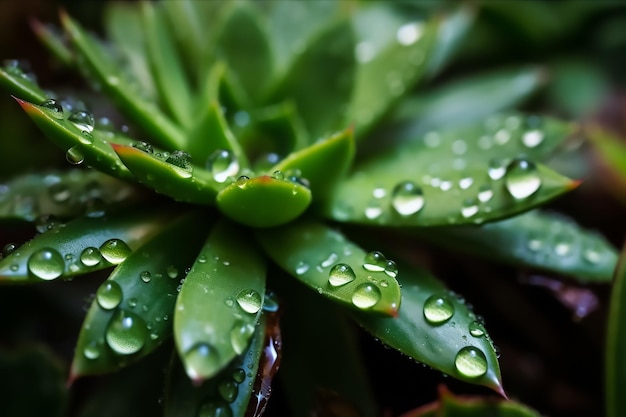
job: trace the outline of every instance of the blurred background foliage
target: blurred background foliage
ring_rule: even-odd
[[[436,97],[441,88],[450,88],[481,75],[486,82],[504,71],[537,66],[542,86],[531,93],[519,108],[588,124],[599,123],[614,132],[617,138],[626,139],[626,3],[622,1],[492,1],[468,1],[475,14],[473,25],[444,71],[418,88],[420,97]],[[485,317],[492,336],[502,351],[501,363],[505,388],[519,400],[551,416],[595,416],[603,414],[602,368],[608,287],[578,287],[548,277],[465,258],[463,271],[446,251],[414,246],[416,257],[423,256],[437,275],[452,282],[452,287],[477,306]],[[144,393],[158,393],[162,371],[152,359],[115,375],[96,380],[78,381],[69,399],[63,387],[73,345],[84,314],[84,302],[99,282],[97,277],[80,283],[49,283],[44,287],[2,287],[0,298],[0,416],[104,415],[97,407],[115,395],[120,407],[116,415],[158,415],[159,406]],[[21,58],[30,62],[42,86],[78,95],[100,109],[110,108],[91,95],[86,84],[75,74],[60,67],[37,41],[28,23],[33,17],[43,22],[58,22],[58,9],[63,8],[93,31],[100,32],[104,2],[59,0],[0,1],[0,59]],[[571,143],[571,151],[555,163],[564,174],[585,179],[580,188],[552,205],[584,225],[600,231],[619,248],[624,238],[623,204],[615,197],[616,183],[607,178],[605,167],[584,141],[584,134]],[[438,383],[446,383],[453,392],[486,394],[484,390],[447,379],[363,337],[362,341],[379,404],[393,416],[436,398]],[[0,179],[35,170],[66,166],[64,154],[47,140],[9,96],[0,94]],[[424,0],[395,4],[412,14],[414,9],[443,10],[456,7],[460,2]],[[3,241],[22,241],[34,232],[29,225],[3,229]],[[498,93],[477,85],[476,99],[464,104],[488,107],[491,95]],[[267,415],[281,415],[280,385]],[[587,304],[591,313],[580,320],[573,320],[573,309]],[[463,116],[463,107],[456,114],[450,111],[450,118]],[[85,401],[85,392],[98,393]]]

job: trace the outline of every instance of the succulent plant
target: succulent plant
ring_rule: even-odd
[[[490,106],[471,109],[472,97],[454,101],[470,105],[458,110],[445,101],[458,90],[425,100],[412,94],[445,66],[470,23],[474,12],[465,6],[441,15],[425,5],[337,2],[178,2],[110,3],[105,20],[107,43],[87,31],[67,14],[61,14],[63,33],[37,23],[36,32],[60,62],[81,72],[95,90],[108,98],[131,127],[114,127],[113,118],[92,113],[84,103],[43,90],[19,60],[4,61],[0,81],[45,135],[64,150],[74,170],[19,176],[0,188],[1,217],[35,222],[40,234],[22,245],[8,244],[0,261],[0,284],[22,284],[73,278],[113,267],[96,292],[79,335],[69,379],[116,371],[149,355],[173,336],[174,353],[168,371],[163,406],[166,416],[238,416],[263,414],[279,364],[294,415],[305,415],[313,407],[315,387],[324,387],[352,401],[363,416],[377,415],[354,339],[354,323],[388,346],[428,366],[468,383],[486,386],[504,395],[497,350],[481,319],[464,300],[431,274],[410,248],[412,241],[452,249],[478,258],[570,276],[584,282],[607,282],[611,277],[618,255],[606,240],[563,216],[534,209],[579,185],[544,164],[576,130],[574,123],[509,110],[541,80],[541,72],[531,68],[504,74],[494,82]]]

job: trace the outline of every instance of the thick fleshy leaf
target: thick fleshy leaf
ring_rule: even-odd
[[[372,392],[365,372],[367,368],[360,354],[355,336],[349,322],[337,307],[318,297],[312,297],[306,288],[290,280],[285,280],[285,292],[289,298],[284,300],[286,313],[281,319],[284,345],[283,354],[283,364],[280,370],[280,376],[291,410],[291,415],[298,416],[311,415],[315,403],[322,390],[335,393],[353,406],[362,417],[373,417],[378,415]]]
[[[61,15],[62,22],[78,54],[79,63],[84,62],[85,69],[116,104],[120,109],[150,135],[151,140],[165,147],[180,149],[186,142],[183,132],[150,100],[142,96],[138,82],[129,79],[129,75],[122,72],[118,63],[109,54],[101,44],[83,30],[81,26],[66,14]]]
[[[73,218],[83,214],[96,215],[109,204],[124,201],[131,201],[139,196],[136,189],[111,177],[95,171],[73,170],[65,172],[52,172],[36,174],[28,174],[14,178],[0,186],[0,219],[17,219],[32,221],[43,216],[51,216],[65,218]]]
[[[477,319],[475,314],[453,293],[445,289],[442,283],[425,272],[414,268],[402,267],[398,279],[402,286],[402,305],[397,318],[384,318],[362,314],[354,314],[356,321],[375,337],[385,344],[415,359],[451,376],[467,382],[486,386],[502,394],[504,393],[500,377],[500,371],[495,349],[483,325]]]
[[[439,228],[436,233],[422,232],[418,229],[407,232],[445,247],[491,260],[500,261],[514,265],[541,269],[572,277],[583,282],[610,282],[618,257],[616,249],[600,234],[583,228],[570,219],[560,214],[533,211],[501,221],[484,224],[479,227],[470,226],[443,228]]]
[[[58,278],[68,278],[109,267],[120,262],[133,251],[158,231],[172,214],[172,210],[154,209],[139,207],[132,213],[114,213],[92,218],[80,218],[64,224],[60,224],[21,246],[0,260],[0,283],[30,283],[46,281]]]
[[[56,109],[41,106],[16,98],[20,105],[37,125],[57,146],[67,150],[67,160],[73,164],[80,164],[84,162],[102,172],[121,179],[131,179],[134,177],[113,151],[109,143],[111,136],[110,132],[102,132],[98,129],[91,131],[83,129],[68,119],[64,118],[64,114]],[[120,136],[114,136],[117,140],[132,144],[131,140]]]
[[[299,151],[292,153],[272,168],[273,172],[279,171],[286,175],[293,172],[309,181],[311,191],[315,197],[316,201],[320,201],[327,197],[339,179],[345,176],[352,164],[355,153],[355,147],[352,129],[347,129],[311,145]]]
[[[623,395],[626,384],[626,358],[623,353],[626,348],[626,332],[623,331],[626,319],[626,249],[622,249],[619,262],[615,272],[614,281],[612,289],[609,310],[606,347],[605,366],[606,412],[607,417],[618,417],[626,414],[626,400]]]
[[[24,98],[26,100],[37,103],[41,103],[49,98],[47,94],[40,88],[27,68],[23,68],[24,64],[17,60],[6,60],[0,71],[0,85],[7,91],[15,96]]]
[[[278,173],[271,177],[266,175],[250,178],[243,176],[219,192],[217,196],[217,206],[224,215],[244,225],[255,227],[271,227],[287,223],[301,215],[311,203],[312,198],[311,191],[307,186],[302,184],[302,180],[298,177],[292,177],[284,178],[282,173]]]
[[[143,28],[142,17],[140,11],[141,4],[137,3],[119,2],[110,2],[106,4],[104,11],[104,22],[107,34],[114,43],[119,52],[124,58],[127,66],[127,70],[134,74],[134,78],[140,85],[143,94],[153,100],[157,101],[157,95],[155,83],[150,67],[150,63],[147,56],[146,39],[146,34]]]
[[[439,399],[438,401],[408,412],[400,417],[482,417],[486,416],[495,417],[540,417],[539,413],[521,404],[514,401],[504,400],[498,400],[487,397],[456,396],[451,393],[442,385],[439,390]]]
[[[111,144],[113,150],[125,165],[140,182],[159,193],[167,195],[178,201],[209,205],[214,204],[217,193],[222,187],[215,180],[211,173],[203,169],[193,166],[188,155],[177,151],[170,153],[159,152],[155,153],[146,152],[133,146]]]
[[[252,98],[258,97],[263,93],[271,79],[273,63],[271,51],[263,21],[259,12],[251,3],[242,3],[234,3],[224,21],[216,40],[216,46],[221,57],[228,63],[228,67],[236,74],[242,86]]]
[[[534,161],[543,157],[563,139],[564,124],[548,119],[541,123],[541,128],[535,125],[538,121],[530,119],[531,126],[525,126],[519,116],[493,116],[482,124],[441,132],[430,132],[411,143],[355,167],[353,176],[340,183],[325,210],[335,220],[377,225],[400,226],[428,226],[485,222],[507,217],[530,209],[576,187],[580,183],[567,178]]]
[[[355,66],[354,51],[354,35],[351,27],[347,21],[342,19],[317,36],[298,56],[288,72],[271,95],[273,100],[293,99],[313,140],[350,124],[343,117],[353,86]]]
[[[414,22],[408,23],[398,28],[397,37],[392,39],[378,50],[365,53],[356,53],[360,64],[357,69],[354,90],[343,123],[350,124],[354,123],[358,138],[371,128],[406,91],[410,90],[421,77],[431,53],[432,46],[437,32],[438,23],[432,22]],[[364,41],[359,44],[361,49]],[[355,18],[359,19],[358,13]]]
[[[396,316],[400,307],[400,288],[395,278],[398,272],[395,262],[388,260],[379,252],[367,252],[348,240],[339,232],[320,223],[309,221],[304,221],[277,228],[258,231],[257,236],[268,255],[284,270],[315,291],[333,301],[357,310],[392,316]]]
[[[183,283],[176,305],[174,324],[174,333],[176,345],[188,375],[194,382],[198,383],[217,374],[237,356],[245,352],[252,337],[262,308],[265,291],[265,264],[256,247],[237,226],[227,222],[221,222],[216,225],[198,256],[194,265]]]
[[[178,287],[184,276],[184,272],[194,260],[202,243],[203,231],[208,231],[210,221],[201,210],[195,210],[168,222],[167,226],[126,258],[100,286],[84,321],[77,344],[71,370],[70,381],[80,376],[114,371],[150,353],[171,334],[171,328]]]
[[[193,119],[192,97],[191,86],[184,68],[168,25],[165,19],[164,10],[148,2],[142,2],[143,29],[145,30],[145,43],[151,69],[160,98],[160,102],[180,125],[189,126]]]
[[[253,386],[265,344],[265,318],[262,314],[246,352],[232,362],[216,376],[206,381],[200,386],[194,386],[190,380],[178,358],[172,358],[168,372],[164,406],[164,417],[195,417],[211,410],[216,415],[229,415],[233,417],[244,417],[252,396]],[[224,411],[227,407],[231,413]],[[219,411],[227,414],[219,414]]]
[[[74,63],[74,55],[63,36],[62,32],[56,26],[49,24],[44,24],[34,18],[30,23],[32,29],[35,34],[51,54],[55,56],[59,63],[68,67]]]

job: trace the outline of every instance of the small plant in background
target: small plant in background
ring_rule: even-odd
[[[96,91],[108,97],[132,128],[118,126],[77,99],[43,90],[21,61],[8,60],[0,71],[0,82],[44,133],[66,152],[68,163],[87,168],[19,176],[0,188],[0,212],[4,218],[34,221],[40,234],[24,244],[7,244],[0,262],[0,283],[9,285],[68,279],[113,268],[97,290],[78,336],[69,379],[121,370],[163,347],[174,351],[165,379],[162,407],[166,416],[256,416],[264,413],[278,367],[292,415],[307,415],[320,406],[316,391],[341,398],[362,416],[381,415],[371,395],[350,324],[355,323],[383,343],[428,366],[467,383],[485,386],[504,396],[497,351],[482,320],[464,300],[426,270],[410,246],[417,241],[524,268],[540,269],[590,282],[609,282],[618,256],[603,236],[587,231],[562,215],[534,210],[580,184],[544,165],[577,130],[571,122],[508,110],[543,81],[542,71],[532,68],[506,72],[479,85],[494,91],[490,106],[453,108],[472,89],[461,85],[426,100],[413,94],[416,85],[441,71],[470,24],[475,11],[465,6],[442,15],[430,6],[342,2],[176,2],[110,3],[105,20],[108,43],[98,39],[65,13],[61,15],[64,34],[37,23],[36,32],[60,62],[81,72]],[[431,415],[460,407],[468,415],[493,406],[505,415],[535,415],[517,403],[457,399],[442,389],[440,403],[410,415]]]

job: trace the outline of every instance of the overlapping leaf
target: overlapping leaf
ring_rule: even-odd
[[[623,329],[626,318],[626,250],[623,249],[615,272],[609,310],[605,362],[606,414],[610,417],[617,417],[623,415],[626,411],[626,402],[622,394],[626,384],[626,359],[622,353],[626,347],[626,334]]]
[[[20,67],[20,61],[14,60],[9,60],[4,62],[3,68],[0,68],[0,85],[7,91],[14,95],[35,103],[41,103],[47,99],[48,99],[48,95],[43,91],[32,77]]]

